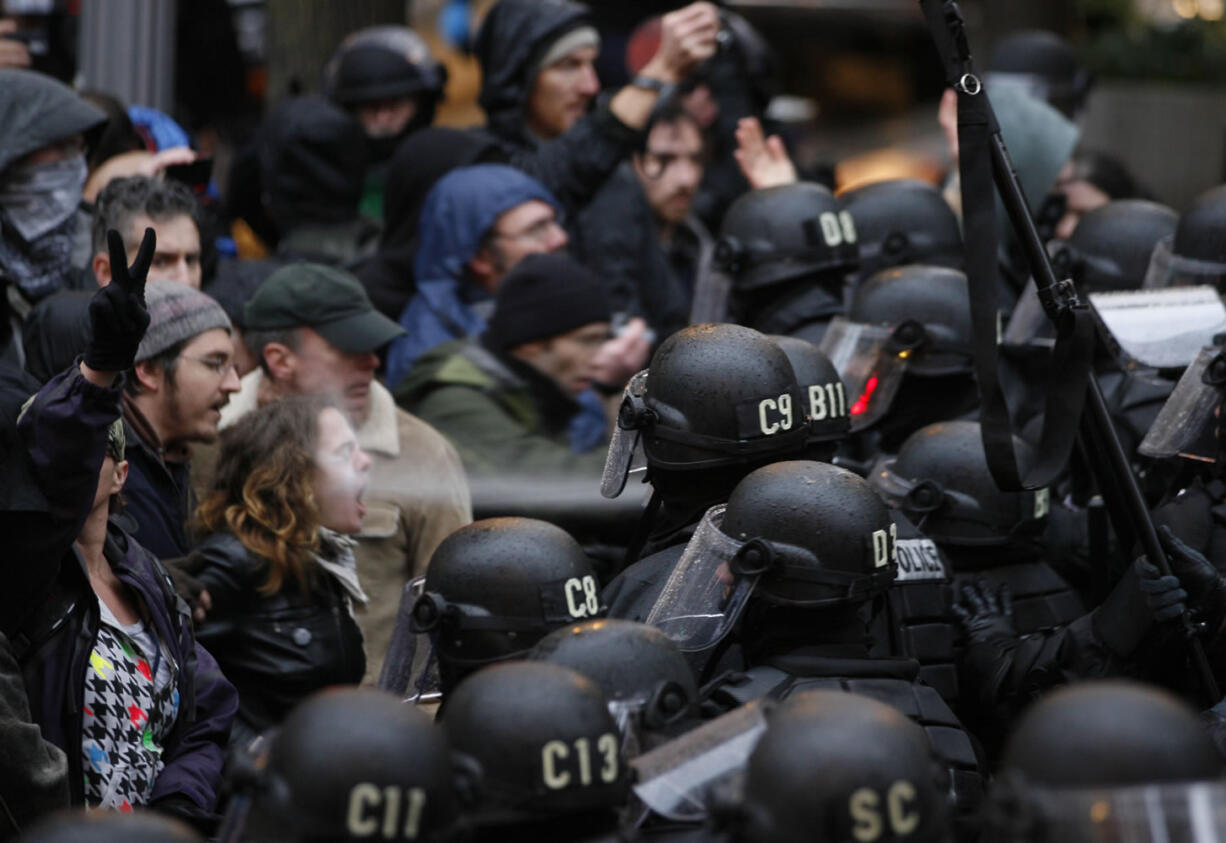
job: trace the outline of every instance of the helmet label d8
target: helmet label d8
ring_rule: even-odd
[[[837,215],[833,212],[827,211],[820,214],[819,221],[822,231],[823,238],[829,247],[835,247],[844,243],[853,244],[857,242],[857,235],[851,214],[847,211],[841,211]]]
[[[586,787],[594,783],[611,784],[619,778],[619,740],[613,733],[604,733],[595,740],[595,748],[599,758],[593,759],[591,741],[585,737],[577,738],[571,746],[561,740],[551,740],[542,747],[542,781],[549,790],[559,790],[574,786]]]

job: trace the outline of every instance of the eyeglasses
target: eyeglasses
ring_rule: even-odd
[[[644,175],[650,179],[660,179],[668,169],[680,161],[684,161],[697,170],[702,170],[705,164],[705,158],[702,153],[684,154],[657,152],[646,150],[641,157],[641,165]]]
[[[513,233],[503,232],[495,230],[495,236],[508,239],[533,241],[538,243],[546,240],[556,230],[561,228],[555,217],[548,217],[537,221],[521,231]]]
[[[218,377],[224,377],[229,371],[233,370],[237,375],[237,367],[232,358],[228,356],[198,357],[179,353],[178,357],[187,359],[195,362],[203,366]]]

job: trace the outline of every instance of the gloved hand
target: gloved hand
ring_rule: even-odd
[[[163,564],[170,576],[177,594],[187,602],[192,611],[193,619],[197,624],[204,620],[208,611],[212,608],[211,597],[204,585],[196,576],[206,563],[205,557],[196,551],[185,557],[165,560]]]
[[[1012,594],[1007,585],[1003,585],[994,593],[983,579],[978,579],[974,582],[961,585],[959,598],[951,608],[973,645],[1003,638],[1014,639],[1020,637],[1013,620]]]
[[[1158,568],[1150,562],[1144,555],[1134,561],[1134,567],[1138,580],[1138,585],[1144,597],[1145,602],[1156,622],[1165,622],[1181,617],[1185,611],[1188,594],[1182,586],[1180,579],[1174,576],[1162,576]]]
[[[1212,621],[1215,631],[1226,613],[1226,579],[1206,557],[1177,538],[1167,525],[1163,525],[1159,532],[1159,538],[1168,555],[1172,571],[1186,589],[1194,608]]]
[[[97,292],[91,301],[89,309],[93,338],[84,354],[84,362],[91,369],[102,372],[122,372],[131,368],[138,348],[151,319],[146,307],[144,292],[147,275],[155,251],[156,237],[152,228],[147,228],[134,263],[128,266],[126,251],[119,233],[111,228],[107,233],[112,278],[111,283]]]

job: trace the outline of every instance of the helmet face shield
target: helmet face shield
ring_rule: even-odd
[[[645,470],[646,462],[641,439],[645,422],[643,401],[646,391],[648,371],[644,369],[631,378],[624,390],[622,407],[611,438],[601,481],[601,495],[610,499],[618,497],[623,491],[629,476],[632,472]]]
[[[1211,343],[1214,335],[1226,330],[1226,309],[1213,286],[1196,286],[1126,292],[1091,293],[1089,299],[1100,330],[1118,363],[1127,370],[1139,367],[1166,369],[1187,367],[1202,348]]]
[[[699,653],[711,650],[729,633],[739,618],[757,580],[758,573],[733,576],[732,570],[733,561],[744,544],[724,534],[719,528],[726,505],[717,505],[707,511],[648,615],[645,622],[662,630],[684,652]]]
[[[412,579],[405,587],[395,627],[377,686],[381,690],[395,694],[405,702],[420,703],[436,701],[442,698],[437,661],[429,633],[416,631],[412,621],[413,611],[424,590],[425,576]]]
[[[738,793],[748,759],[767,726],[766,708],[762,702],[754,701],[740,707],[685,734],[635,759],[630,763],[636,774],[635,795],[645,808],[667,819],[680,822],[700,822],[707,816],[713,795],[726,798]]]
[[[1157,416],[1138,448],[1139,453],[1149,457],[1162,459],[1177,456],[1200,461],[1212,462],[1216,460],[1218,448],[1215,433],[1218,420],[1215,416],[1226,387],[1226,353],[1218,347],[1203,348],[1186,370]]]
[[[911,350],[893,347],[894,331],[887,327],[851,322],[842,317],[836,317],[830,324],[822,340],[820,347],[840,374],[850,401],[851,429],[853,433],[867,428],[882,418],[888,411],[903,380]]]
[[[989,811],[992,821],[1005,827],[993,830],[992,838],[1005,841],[1024,840],[1028,843],[1076,843],[1105,840],[1126,841],[1130,843],[1166,843],[1171,840],[1186,843],[1215,843],[1226,838],[1226,784],[1219,781],[1192,781],[1178,783],[1106,789],[1071,789],[1027,788],[1021,784],[1009,787],[1008,802],[999,812]]]
[[[1158,242],[1154,249],[1143,285],[1146,289],[1179,286],[1211,285],[1219,290],[1226,286],[1226,264],[1189,258],[1178,255],[1173,252],[1174,235],[1169,235]]]

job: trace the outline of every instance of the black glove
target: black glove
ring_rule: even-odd
[[[1155,622],[1164,622],[1176,619],[1183,615],[1186,610],[1187,591],[1183,588],[1180,579],[1172,575],[1164,576],[1144,555],[1134,561],[1134,568],[1138,578],[1138,585]]]
[[[134,264],[128,266],[126,253],[121,236],[113,228],[107,231],[112,281],[93,296],[89,309],[92,339],[84,355],[84,362],[92,369],[102,372],[123,372],[131,368],[140,343],[150,322],[150,316],[146,308],[144,292],[147,275],[155,251],[156,237],[152,228],[147,228]]]
[[[171,579],[177,594],[184,599],[192,610],[193,618],[196,623],[203,622],[208,610],[212,608],[211,599],[203,583],[194,576],[206,565],[206,560],[202,553],[194,552],[185,557],[164,560],[164,565]]]
[[[1014,624],[1011,592],[1007,585],[1002,585],[994,594],[983,579],[978,579],[974,582],[961,585],[959,600],[951,607],[972,644],[983,643],[1003,638],[1015,639],[1020,636]]]
[[[1167,526],[1163,525],[1159,532],[1159,538],[1168,555],[1172,571],[1186,589],[1194,607],[1209,620],[1215,630],[1226,615],[1226,579],[1206,557],[1180,540]]]

